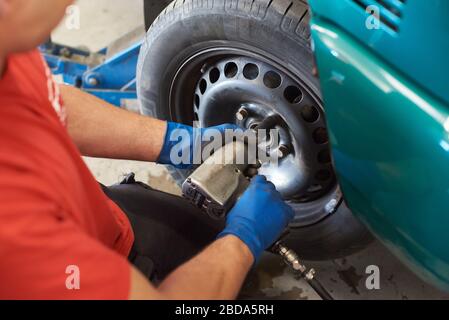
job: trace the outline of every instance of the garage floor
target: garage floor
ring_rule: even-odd
[[[314,267],[318,272],[317,276],[324,285],[336,299],[448,299],[449,295],[438,290],[426,284],[409,271],[378,242],[374,242],[370,247],[355,255],[343,259],[321,262],[305,262],[309,266]],[[142,0],[98,0],[94,1],[80,0],[76,2],[80,9],[80,28],[76,30],[69,30],[64,22],[54,33],[53,40],[67,45],[87,47],[92,50],[97,50],[106,46],[114,40],[143,25]],[[277,257],[267,254],[262,260],[259,266],[250,274],[241,294],[241,298],[250,299],[258,298],[283,299],[315,299],[319,298],[309,286],[302,280],[297,280],[294,275]],[[126,173],[135,172],[138,178],[155,188],[168,192],[179,194],[179,190],[167,173],[164,167],[152,164],[137,162],[86,158],[86,162],[99,181],[107,185],[117,183]],[[377,265],[380,270],[380,290],[368,290],[365,285],[368,276],[365,272],[368,265]]]

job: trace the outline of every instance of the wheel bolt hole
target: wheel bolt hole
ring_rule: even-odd
[[[323,150],[319,152],[317,158],[319,163],[323,164],[327,164],[331,163],[331,158],[329,150]]]
[[[264,77],[263,81],[266,87],[273,89],[278,88],[281,84],[282,80],[281,76],[277,73],[273,71],[268,71],[264,76]]]
[[[326,181],[330,179],[331,178],[331,174],[329,170],[321,170],[316,173],[315,178],[319,181]]]
[[[243,70],[243,74],[246,79],[251,80],[255,80],[259,75],[259,69],[257,65],[251,63],[247,63],[249,64],[246,64]]]
[[[315,130],[313,134],[313,138],[316,144],[324,144],[328,142],[328,138],[327,131],[325,128],[319,128]]]
[[[230,62],[226,64],[224,70],[225,76],[228,78],[232,78],[236,76],[238,72],[238,67],[234,62]]]
[[[312,123],[316,122],[319,118],[320,116],[319,112],[317,108],[313,106],[306,106],[301,110],[301,114],[303,118],[306,122]]]
[[[299,103],[302,99],[303,96],[301,90],[297,87],[293,86],[289,86],[285,89],[284,94],[284,96],[287,101],[293,104],[295,104]]]
[[[220,77],[220,70],[219,72],[218,68],[213,68],[210,72],[209,74],[209,78],[211,83],[214,83],[218,81]]]
[[[207,81],[204,79],[203,78],[200,82],[199,87],[201,94],[204,94],[207,89]]]

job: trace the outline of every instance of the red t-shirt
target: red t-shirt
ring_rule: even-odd
[[[130,285],[130,267],[127,258],[134,239],[130,223],[122,211],[106,197],[83,161],[78,150],[70,138],[65,126],[67,120],[59,92],[59,88],[53,81],[49,70],[39,52],[36,50],[28,53],[12,55],[7,60],[5,72],[0,78],[0,299],[128,299]]]

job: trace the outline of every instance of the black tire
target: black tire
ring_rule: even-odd
[[[162,119],[180,121],[177,110],[172,109],[170,103],[170,86],[175,73],[184,60],[202,48],[211,48],[226,43],[240,48],[253,50],[266,56],[277,57],[290,69],[302,75],[310,88],[319,95],[319,81],[312,75],[313,57],[309,44],[310,37],[308,8],[306,3],[298,0],[175,0],[163,11],[151,26],[141,51],[138,67],[138,93],[143,114]],[[352,214],[343,202],[336,211],[320,221],[306,227],[293,227],[287,243],[305,259],[320,260],[342,257],[364,248],[372,239],[371,235]],[[170,168],[171,173],[177,182],[183,182],[189,173]],[[186,97],[185,108],[191,107],[192,101],[191,97]],[[183,120],[187,123],[192,120]]]

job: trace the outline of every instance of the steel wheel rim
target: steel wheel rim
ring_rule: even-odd
[[[241,104],[255,102],[249,100],[237,101],[242,92],[237,93],[229,100],[236,99],[235,104],[226,111],[227,117],[217,116],[211,116],[211,112],[201,112],[203,102],[212,91],[217,91],[208,98],[213,100],[219,87],[228,88],[232,85],[232,79],[240,79],[240,82],[247,81],[252,88],[259,86],[265,93],[274,94],[278,99],[281,92],[284,105],[281,115],[296,133],[299,127],[304,127],[304,117],[298,108],[313,104],[314,112],[319,111],[318,120],[309,121],[310,128],[304,131],[310,136],[308,140],[317,139],[312,136],[317,128],[325,128],[325,119],[321,101],[318,95],[302,79],[274,61],[268,56],[245,49],[230,47],[214,47],[200,50],[189,58],[178,68],[171,84],[169,105],[172,118],[178,121],[191,122],[196,118],[205,126],[220,124],[226,122],[234,122],[232,117]],[[294,196],[289,192],[287,199],[291,206],[295,208],[298,213],[293,224],[299,227],[306,226],[317,222],[335,211],[341,201],[341,195],[335,177],[330,159],[328,141],[327,136],[325,143],[320,142],[313,152],[300,152],[296,142],[294,155],[311,153],[309,161],[323,162],[318,167],[325,168],[326,174],[321,170],[314,172],[306,191],[302,190],[302,197]],[[317,179],[317,173],[327,175],[328,185],[314,192],[312,191]],[[297,101],[285,94],[286,88],[292,86],[301,91],[301,99]],[[269,72],[281,77],[281,84],[268,85],[265,81]],[[255,78],[244,74],[245,66],[250,64],[257,66],[259,71]],[[228,76],[225,72],[225,66],[233,61],[238,67],[235,75]],[[298,121],[297,117],[290,120],[292,114],[284,114],[288,108],[284,106],[289,104],[294,114],[303,116],[301,124],[292,124]],[[258,95],[257,103],[266,106],[270,101],[261,101]],[[212,74],[218,72],[218,79]],[[180,86],[183,81],[189,83]],[[192,106],[189,114],[188,105]],[[209,103],[206,110],[211,110]],[[293,134],[295,141],[299,138]],[[223,99],[231,98],[225,95]]]

